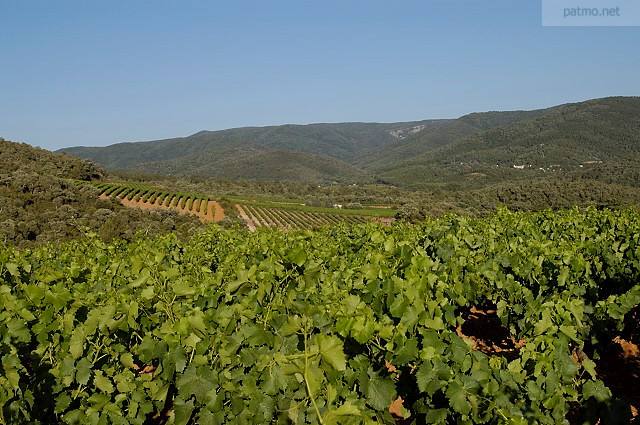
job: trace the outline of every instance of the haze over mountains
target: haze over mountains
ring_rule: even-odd
[[[465,184],[472,180],[475,184],[541,178],[553,173],[580,178],[605,173],[614,184],[620,179],[637,184],[629,175],[630,169],[637,168],[640,154],[640,97],[612,97],[530,111],[480,112],[449,120],[430,120],[384,124],[374,123],[349,123],[248,127],[219,131],[202,131],[188,137],[135,143],[120,143],[105,147],[73,147],[60,150],[99,163],[110,169],[137,173],[263,180],[301,181],[311,183],[386,183],[405,186],[421,186],[448,183]]]

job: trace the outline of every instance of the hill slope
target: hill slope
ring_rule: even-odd
[[[580,166],[591,167],[592,163],[601,161],[606,162],[617,160],[640,153],[640,98],[619,97],[594,100],[563,106],[539,117],[501,126],[460,138],[444,146],[400,163],[396,163],[394,168],[382,173],[382,177],[396,183],[420,183],[446,180],[451,177],[472,174],[484,174],[490,179],[534,178],[549,172],[565,173],[569,171],[575,173]],[[525,168],[514,170],[514,165]]]
[[[81,237],[86,227],[107,239],[116,237],[130,238],[139,230],[152,234],[174,230],[185,236],[191,228],[200,226],[199,220],[169,212],[151,213],[123,207],[116,201],[99,199],[97,190],[89,185],[77,185],[73,179],[90,180],[102,177],[103,172],[90,162],[66,155],[59,155],[24,144],[11,142],[0,138],[0,242],[6,242],[21,246],[31,246]]]
[[[373,150],[364,155],[355,162],[365,169],[380,172],[396,169],[399,164],[420,155],[424,155],[461,138],[482,132],[493,128],[547,115],[559,107],[530,111],[495,111],[469,114],[448,122],[441,126],[429,128],[403,139],[397,140]]]
[[[0,172],[7,178],[15,176],[16,173],[44,175],[49,177],[88,180],[100,178],[104,173],[90,161],[77,158],[78,157],[62,154],[56,154],[46,150],[33,147],[27,144],[13,142],[0,138]]]
[[[204,178],[240,179],[261,180],[280,180],[284,182],[296,182],[303,181],[308,183],[323,184],[335,182],[340,183],[366,183],[373,182],[374,178],[369,174],[350,164],[327,156],[307,153],[290,150],[270,150],[222,148],[214,149],[169,160],[138,164],[125,167],[123,171],[146,174],[168,174],[182,176],[196,176]]]
[[[490,183],[539,178],[549,171],[564,176],[584,171],[576,168],[588,162],[621,160],[629,155],[640,154],[640,97],[612,97],[530,111],[514,111],[475,113],[452,120],[433,120],[388,124],[349,123],[249,127],[213,132],[204,131],[185,138],[146,142],[118,144],[101,148],[69,148],[64,151],[105,164],[106,168],[146,173],[189,175],[212,177],[294,181],[313,183],[339,182],[357,183],[377,180],[407,186],[456,182],[478,187]],[[622,167],[630,161],[619,161]],[[524,170],[513,168],[523,166]]]
[[[103,165],[108,169],[121,169],[134,164],[169,160],[210,150],[233,148],[237,149],[254,148],[262,150],[295,150],[308,153],[324,155],[345,161],[349,161],[365,152],[396,140],[417,131],[427,128],[434,128],[445,124],[449,120],[427,120],[423,121],[386,124],[372,123],[357,123],[290,125],[262,127],[247,127],[216,131],[202,131],[187,137],[144,142],[120,143],[104,147],[72,147],[59,150],[76,156],[90,159]]]

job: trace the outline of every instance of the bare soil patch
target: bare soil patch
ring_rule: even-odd
[[[463,324],[457,327],[456,331],[459,336],[474,342],[474,349],[482,352],[488,355],[500,355],[510,360],[516,358],[520,349],[526,344],[526,340],[516,340],[510,333],[508,328],[502,324],[501,319],[496,315],[496,305],[479,306],[474,306],[461,312],[461,316],[465,320]]]
[[[224,211],[222,207],[218,202],[214,201],[210,201],[209,203],[214,210],[213,221],[217,222],[222,220],[225,216]]]
[[[405,419],[403,415],[402,409],[404,400],[403,401],[402,397],[398,397],[397,399],[392,402],[389,408],[389,412],[393,417],[396,421],[400,421],[404,419]]]

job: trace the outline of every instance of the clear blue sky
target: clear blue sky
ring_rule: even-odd
[[[455,117],[474,111],[530,109],[612,95],[640,95],[640,27],[542,27],[540,0],[472,1],[450,0],[227,0],[223,1],[177,0],[77,0],[0,0],[0,137],[50,149],[79,145],[93,146],[188,135],[204,129],[213,130],[242,126],[295,123],[362,121],[386,122]]]

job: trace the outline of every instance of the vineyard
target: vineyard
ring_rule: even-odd
[[[0,423],[135,424],[380,424],[409,423],[490,424],[629,423],[633,406],[638,407],[638,303],[640,299],[640,214],[634,211],[574,211],[517,214],[503,209],[483,220],[452,216],[415,225],[338,224],[318,231],[257,229],[253,234],[243,230],[226,231],[214,225],[183,244],[174,235],[108,244],[89,233],[81,240],[24,251],[0,245]]]
[[[384,222],[388,222],[393,219],[386,217],[374,217],[366,215],[361,215],[345,213],[327,212],[317,212],[312,208],[305,209],[292,207],[256,205],[247,203],[235,205],[241,215],[245,220],[250,228],[263,227],[269,227],[283,229],[311,229],[325,225],[332,225],[342,223],[357,224],[371,221]]]
[[[100,194],[101,198],[106,198],[113,197],[117,199],[124,205],[142,208],[159,208],[174,209],[180,212],[198,216],[203,221],[220,221],[224,217],[224,213],[221,207],[216,201],[212,200],[208,197],[191,194],[173,193],[160,190],[144,185],[123,185],[115,184],[101,183],[95,185],[101,192]]]
[[[284,200],[264,202],[251,200],[237,199],[234,204],[239,216],[251,231],[261,227],[277,228],[282,230],[297,229],[312,229],[326,225],[332,225],[342,223],[354,224],[367,222],[388,223],[394,221],[395,210],[387,209],[344,210],[333,208],[308,207],[300,204],[290,204]],[[95,185],[101,192],[100,197],[105,198],[114,197],[124,205],[142,208],[172,208],[184,213],[197,215],[204,221],[220,221],[225,216],[222,208],[218,203],[207,196],[190,194],[182,194],[166,192],[146,185],[126,185],[107,183],[100,183]]]

